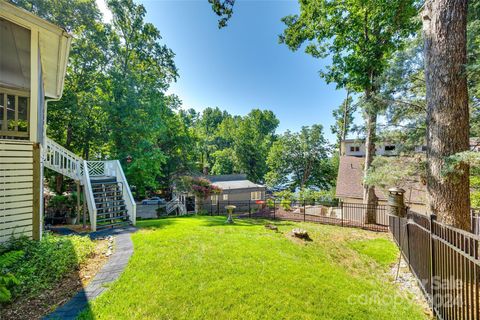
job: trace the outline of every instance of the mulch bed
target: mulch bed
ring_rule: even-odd
[[[36,296],[24,298],[19,298],[9,305],[3,306],[0,312],[0,319],[5,320],[29,320],[40,319],[54,310],[59,306],[67,302],[79,291],[83,288],[94,278],[96,274],[108,260],[107,251],[108,253],[109,240],[97,240],[94,254],[84,264],[80,265],[79,269],[73,271],[67,275],[57,284],[51,289],[47,290]]]

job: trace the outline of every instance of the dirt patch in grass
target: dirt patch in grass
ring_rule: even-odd
[[[67,228],[78,233],[82,233],[86,232],[87,233],[91,232],[90,227],[91,226],[87,226],[84,229],[82,224],[77,224],[75,225],[64,225],[63,227]]]
[[[84,264],[80,265],[79,270],[74,270],[66,276],[57,284],[51,289],[45,291],[39,295],[34,297],[26,297],[15,300],[12,304],[4,306],[0,313],[0,319],[5,320],[29,320],[40,319],[57,308],[59,306],[67,302],[79,291],[87,285],[92,280],[108,259],[107,255],[109,244],[111,245],[111,240],[105,239],[96,241],[96,247],[94,253]]]

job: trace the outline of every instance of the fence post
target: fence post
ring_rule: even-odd
[[[406,221],[406,230],[407,246],[407,250],[408,262],[410,265],[410,236],[409,231],[408,214],[408,208],[409,207],[405,208],[405,215],[407,220]]]
[[[343,203],[341,200],[340,204],[341,216],[341,226],[344,227],[344,211],[343,213],[344,209]]]
[[[434,226],[434,222],[436,221],[437,217],[435,214],[431,214],[430,217],[430,271],[431,293],[432,309],[435,316],[435,300],[436,302],[435,294],[435,290],[434,292],[435,286],[434,280],[435,274],[435,248],[434,239],[432,235],[433,234]]]
[[[274,199],[273,202],[274,206],[273,211],[273,218],[275,221],[276,217],[276,199]]]
[[[210,216],[214,215],[213,214],[212,210],[213,208],[212,209],[213,205],[213,201],[211,199],[210,201]]]
[[[305,200],[303,201],[304,215],[304,223],[306,220],[306,213]]]
[[[220,208],[219,199],[217,199],[217,200],[217,215],[220,215],[220,209],[219,206]]]

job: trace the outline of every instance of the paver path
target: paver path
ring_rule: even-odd
[[[88,286],[76,294],[71,300],[48,315],[43,319],[74,319],[90,304],[88,303],[107,289],[106,284],[116,280],[124,270],[133,252],[133,244],[130,235],[137,230],[133,227],[126,227],[128,228],[103,230],[89,235],[92,239],[114,235],[115,250],[109,260],[97,274],[93,280],[88,285]]]

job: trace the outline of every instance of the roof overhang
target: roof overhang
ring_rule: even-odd
[[[70,46],[72,38],[65,30],[25,10],[0,0],[0,17],[10,21],[33,32],[38,32],[39,38],[39,43],[40,59],[42,67],[42,72],[45,92],[45,96],[51,98],[58,99],[62,96]]]

